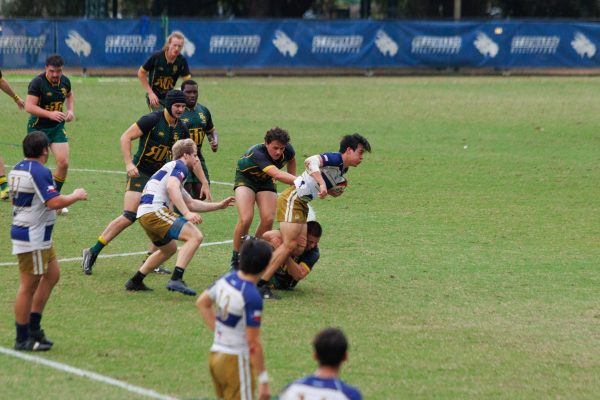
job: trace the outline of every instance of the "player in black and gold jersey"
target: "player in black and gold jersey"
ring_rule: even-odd
[[[60,192],[67,176],[69,160],[69,147],[64,123],[72,121],[75,117],[74,112],[74,98],[69,78],[63,75],[64,60],[59,54],[53,54],[46,59],[45,72],[35,77],[29,84],[28,93],[25,104],[26,111],[31,114],[28,123],[27,132],[42,131],[47,135],[50,145],[50,149],[54,155],[56,162],[56,169],[53,174],[57,190]],[[66,112],[62,109],[66,105]]]
[[[25,103],[13,90],[9,83],[4,79],[3,80],[2,72],[0,69],[0,89],[3,91],[14,100],[20,110],[24,110]],[[4,162],[1,156],[0,158],[0,199],[5,200],[9,198],[7,181],[4,168]]]
[[[139,69],[137,75],[145,90],[147,103],[151,110],[159,110],[165,107],[165,98],[168,91],[173,89],[179,77],[185,80],[191,77],[187,61],[181,54],[184,44],[184,37],[181,32],[175,31],[168,37],[165,45],[161,51],[153,53]]]

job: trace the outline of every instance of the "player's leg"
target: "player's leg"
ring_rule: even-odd
[[[239,252],[242,242],[242,237],[248,234],[254,215],[254,206],[256,199],[256,193],[251,188],[244,186],[240,186],[235,189],[235,202],[238,214],[238,218],[233,235],[233,252],[231,262],[231,267],[238,270],[239,260]]]
[[[196,295],[196,292],[186,286],[185,282],[183,280],[183,275],[189,263],[203,240],[203,235],[193,224],[186,222],[182,225],[176,226],[186,219],[179,218],[173,225],[169,233],[170,237],[175,237],[176,234],[178,239],[184,241],[184,245],[180,249],[177,258],[176,265],[171,278],[166,287],[172,291],[178,291],[187,295]]]
[[[137,208],[138,208],[142,193],[137,191],[131,191],[129,190],[125,192],[124,201],[123,214],[112,220],[99,237],[96,242],[92,247],[83,250],[83,254],[82,269],[86,275],[91,275],[93,266],[97,257],[104,247],[124,230],[136,221]]]
[[[53,290],[60,278],[60,270],[57,258],[53,250],[47,264],[47,270],[43,275],[34,294],[33,300],[31,308],[29,327],[29,337],[41,343],[52,345],[52,341],[46,338],[44,331],[41,328],[41,319],[47,302],[50,297]]]
[[[277,201],[277,196],[275,192],[267,191],[261,191],[256,194],[256,200],[259,210],[260,217],[260,221],[255,233],[255,237],[261,238],[264,233],[271,230],[272,228],[275,217]]]
[[[157,267],[157,266],[162,264],[177,252],[177,246],[176,241],[168,238],[165,238],[155,242],[157,246],[157,250],[147,258],[137,272],[125,283],[125,288],[130,291],[151,291],[152,289],[146,286],[143,281],[145,277]],[[147,227],[144,225],[144,229],[148,232]]]
[[[63,186],[67,176],[69,164],[69,144],[66,142],[55,142],[50,144],[50,149],[52,152],[56,161],[56,169],[53,175],[56,185],[56,189],[60,192]]]

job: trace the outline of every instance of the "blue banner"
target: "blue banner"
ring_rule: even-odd
[[[499,68],[545,67],[600,68],[600,56],[597,50],[600,43],[600,25],[591,23],[566,22],[489,21],[485,22],[391,21],[240,20],[224,21],[179,19],[170,21],[165,28],[159,19],[142,18],[137,20],[116,20],[0,21],[0,68],[41,68],[47,55],[56,52],[62,54],[68,67],[97,68],[134,68],[142,65],[149,55],[163,46],[166,35],[175,30],[181,31],[186,38],[183,53],[192,69],[262,68],[337,68],[476,67]]]

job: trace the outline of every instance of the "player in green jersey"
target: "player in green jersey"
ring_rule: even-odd
[[[185,189],[191,194],[193,198],[204,200],[205,198],[209,200],[211,196],[209,188],[210,183],[208,171],[204,157],[201,151],[205,137],[213,152],[216,152],[218,148],[218,138],[216,129],[213,124],[211,113],[205,106],[197,103],[198,97],[198,83],[192,80],[186,80],[181,84],[181,89],[186,96],[186,108],[181,118],[186,124],[190,133],[190,137],[197,145],[198,154],[201,164],[202,169],[206,178],[206,182],[201,182],[199,178],[194,175],[189,176],[185,185]]]
[[[153,53],[139,69],[137,75],[142,85],[146,91],[146,97],[147,103],[151,110],[159,110],[165,107],[165,97],[168,91],[173,89],[179,77],[185,80],[191,77],[187,61],[181,54],[183,47],[185,38],[181,32],[175,30],[167,39],[166,43],[161,51]]]
[[[20,110],[23,110],[25,106],[25,102],[15,93],[8,82],[3,78],[1,70],[0,71],[0,89],[3,91],[14,100]],[[9,199],[9,191],[6,177],[4,167],[4,162],[1,156],[0,159],[0,199],[5,200]]]
[[[25,104],[26,111],[31,114],[27,128],[27,132],[42,131],[47,134],[50,144],[50,149],[54,155],[56,162],[56,169],[53,175],[56,185],[56,189],[60,192],[67,176],[69,161],[69,146],[64,123],[72,121],[75,117],[74,112],[74,96],[71,90],[71,82],[63,73],[64,60],[59,54],[53,54],[46,59],[45,72],[35,77],[29,84],[28,93]],[[62,109],[66,105],[66,112]]]

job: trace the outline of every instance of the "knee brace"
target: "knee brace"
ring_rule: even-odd
[[[126,211],[124,211],[122,215],[132,223],[135,223],[136,219],[137,219],[136,212]]]

